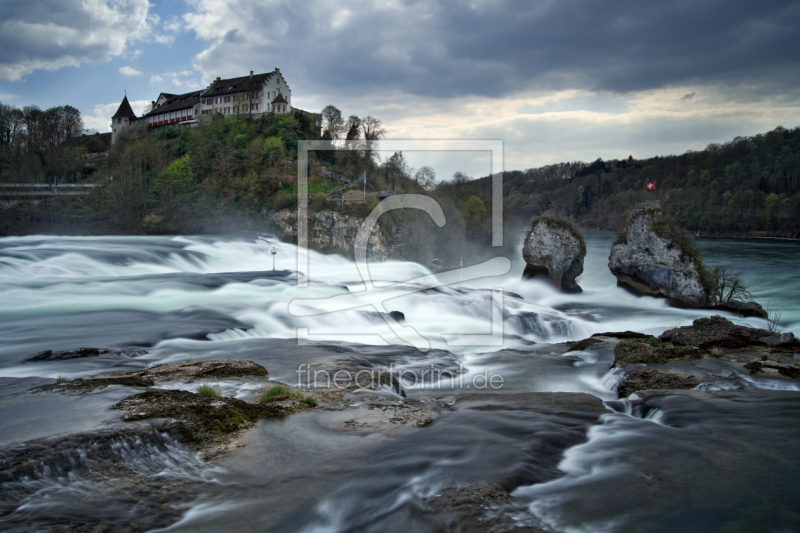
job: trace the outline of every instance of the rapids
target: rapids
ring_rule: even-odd
[[[293,384],[310,384],[300,365],[323,366],[340,360],[357,361],[360,366],[428,374],[428,379],[403,379],[409,400],[384,396],[387,406],[430,401],[448,411],[423,430],[365,436],[335,430],[344,413],[318,410],[262,422],[242,439],[245,445],[210,467],[163,433],[143,433],[117,439],[115,455],[91,461],[92,444],[79,439],[78,456],[58,455],[59,471],[46,470],[42,461],[25,479],[3,479],[4,490],[16,491],[24,501],[12,520],[0,511],[2,527],[25,532],[27,518],[45,525],[66,514],[77,523],[96,506],[111,524],[124,522],[135,507],[90,470],[113,478],[112,462],[124,460],[149,480],[171,479],[162,486],[181,495],[172,510],[138,527],[193,531],[414,531],[458,530],[430,520],[423,503],[446,487],[497,483],[516,497],[515,524],[533,531],[787,531],[800,529],[800,446],[798,381],[748,375],[716,361],[703,361],[690,370],[723,376],[688,392],[617,399],[618,372],[609,370],[614,355],[606,348],[566,354],[567,344],[599,332],[631,330],[655,334],[711,313],[670,307],[663,300],[637,297],[618,287],[606,264],[613,235],[589,232],[581,294],[563,294],[540,281],[521,281],[521,252],[506,262],[505,273],[498,275],[485,263],[469,264],[458,274],[437,274],[413,262],[370,263],[370,279],[388,297],[380,310],[371,305],[355,263],[343,257],[309,252],[308,279],[298,274],[297,249],[270,236],[13,237],[0,239],[0,415],[5,464],[14,464],[14,447],[25,441],[98,430],[118,424],[119,414],[107,407],[136,390],[114,386],[82,396],[30,394],[25,391],[63,376],[70,378],[192,359],[250,359],[268,368],[272,380]],[[703,239],[698,242],[706,263],[741,270],[756,300],[781,313],[780,329],[800,334],[800,247],[797,243]],[[92,346],[110,351],[97,357],[30,363],[24,359],[41,350],[61,351]],[[396,311],[405,317],[401,323],[426,340],[429,350],[418,350],[396,334],[383,314]],[[256,392],[246,382],[216,382],[225,395],[252,400]],[[155,484],[139,502],[149,509],[165,504]],[[533,409],[532,401],[552,392],[560,394],[550,410]],[[766,321],[720,313],[736,323],[763,328]],[[331,311],[330,302],[349,300],[361,306]],[[500,387],[486,386],[490,376],[501,376]],[[192,383],[171,385],[193,391]]]

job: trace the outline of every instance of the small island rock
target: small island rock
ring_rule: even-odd
[[[571,222],[551,216],[541,216],[534,219],[531,224],[531,230],[525,241],[523,249],[523,257],[526,262],[523,278],[531,278],[541,276],[546,276],[554,286],[565,292],[582,292],[575,279],[583,272],[583,264],[586,253],[585,243],[580,233]]]

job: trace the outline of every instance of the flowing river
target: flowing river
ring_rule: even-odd
[[[368,265],[374,294],[382,293],[381,309],[373,307],[355,262],[342,257],[309,252],[307,277],[298,273],[297,247],[267,236],[14,237],[0,239],[0,444],[8,450],[34,439],[94,430],[98,436],[58,456],[74,465],[69,474],[35,463],[32,475],[0,479],[24,503],[0,508],[2,528],[23,532],[93,514],[114,529],[134,524],[141,529],[167,528],[171,531],[461,531],[456,520],[431,523],[427,511],[446,488],[499,484],[514,496],[513,525],[497,522],[491,531],[800,531],[800,381],[753,375],[707,360],[694,370],[716,375],[695,390],[648,398],[618,399],[610,349],[587,349],[571,357],[565,344],[602,332],[631,330],[655,335],[713,312],[669,307],[664,300],[636,296],[620,288],[606,266],[613,235],[589,232],[581,294],[562,294],[541,281],[521,281],[522,257],[466,266],[462,272],[434,274],[419,264],[395,261]],[[241,439],[243,445],[217,461],[204,462],[168,435],[114,434],[106,458],[93,455],[105,433],[121,422],[109,405],[138,390],[115,386],[84,395],[31,394],[26,391],[60,377],[72,379],[112,370],[135,370],[154,364],[219,358],[252,360],[268,369],[270,379],[292,385],[309,384],[302,368],[342,360],[403,373],[408,398],[386,396],[384,409],[408,402],[432,402],[453,408],[422,429],[366,434],[337,430],[349,413],[319,409],[261,423]],[[741,270],[755,300],[781,314],[779,329],[800,335],[800,243],[705,238],[698,243],[706,263]],[[149,481],[122,500],[107,488],[121,462]],[[31,363],[24,360],[42,350],[73,350],[84,346],[110,350],[96,357]],[[533,408],[528,393],[586,393],[605,402],[598,407],[574,395],[562,396],[549,411]],[[252,384],[224,380],[216,383],[226,396],[253,399]],[[765,320],[720,313],[738,324],[766,328]],[[169,506],[178,518],[158,521],[151,510]],[[400,311],[405,319],[393,328],[384,316]]]

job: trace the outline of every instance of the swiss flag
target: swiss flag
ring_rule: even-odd
[[[649,190],[654,190],[655,188],[655,181],[653,181],[648,183],[647,182],[646,189]]]

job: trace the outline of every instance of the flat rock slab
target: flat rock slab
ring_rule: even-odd
[[[259,377],[267,376],[268,372],[264,367],[251,361],[237,360],[215,359],[216,360],[190,361],[158,365],[136,373],[142,377],[158,383],[163,382],[177,381],[189,383],[200,380],[219,379],[250,376]]]
[[[669,330],[660,335],[659,339],[676,345],[707,349],[714,347],[729,348],[747,348],[755,346],[768,346],[783,347],[790,349],[796,343],[793,334],[782,334],[763,329],[736,325],[718,314],[708,318],[701,318],[694,321],[692,325]]]
[[[620,398],[626,398],[632,393],[644,390],[663,390],[692,389],[702,383],[702,380],[690,374],[666,371],[662,370],[643,370],[637,369],[628,374],[619,385],[618,392]]]
[[[201,449],[228,443],[236,437],[252,427],[262,418],[282,416],[312,408],[313,404],[294,396],[287,396],[276,401],[260,403],[250,403],[239,399],[217,396],[207,396],[180,390],[166,390],[156,389],[129,396],[110,408],[126,411],[122,418],[125,422],[149,419],[169,419],[177,422],[177,430],[183,440],[190,446]]]
[[[637,338],[627,339],[617,344],[614,350],[615,359],[612,368],[626,366],[632,364],[663,364],[674,361],[686,361],[700,359],[711,354],[707,351],[688,346],[676,346],[659,340],[654,337],[650,337],[646,339]]]

